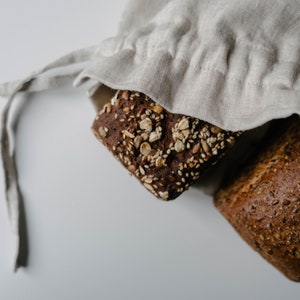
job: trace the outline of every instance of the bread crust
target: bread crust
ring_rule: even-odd
[[[144,94],[132,91],[118,91],[114,98],[99,111],[92,127],[94,134],[133,175],[151,192],[158,198],[162,200],[171,200],[176,198],[192,184],[197,181],[204,171],[222,157],[226,150],[233,146],[240,132],[235,133],[227,131],[203,121],[184,115],[170,113]]]
[[[259,152],[257,156],[233,182],[223,187],[216,195],[214,201],[215,205],[241,236],[249,245],[290,279],[296,281],[300,281],[300,118],[294,117],[288,129],[275,138],[271,144]],[[274,137],[278,132],[273,132]]]

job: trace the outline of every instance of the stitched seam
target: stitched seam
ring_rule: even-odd
[[[271,59],[277,58],[276,53],[278,53],[278,50],[276,49],[273,50],[266,47],[262,45],[258,45],[258,46],[244,40],[240,40],[235,38],[232,38],[232,40],[235,45],[242,46],[247,48],[256,50],[260,52],[262,52],[269,55]],[[115,52],[116,53],[123,50],[131,50],[135,51],[136,54],[137,52],[135,47],[131,48],[123,48],[123,47],[126,42],[126,40],[127,36],[126,36],[118,43],[116,47]],[[296,65],[296,66],[300,66],[300,60],[299,62],[287,61],[279,60],[275,59],[280,63],[292,63]],[[160,49],[154,46],[147,46],[145,50],[147,51],[145,52],[152,51],[156,51]],[[186,63],[188,64],[190,63],[186,61],[182,58],[178,58],[181,59]],[[168,53],[169,53],[167,49],[162,49],[162,50],[167,52]],[[146,58],[148,58],[148,56],[142,56],[141,54],[141,57]],[[300,43],[298,46],[299,50],[300,48]],[[132,45],[132,41],[128,41],[131,43]],[[171,54],[169,55],[174,58]],[[198,33],[197,36],[199,36]]]
[[[243,83],[244,81],[237,77],[233,75],[223,74],[220,70],[213,68],[205,66],[205,65],[199,66],[192,64],[181,57],[176,56],[175,58],[170,52],[169,53],[166,49],[154,47],[153,46],[149,48],[146,49],[149,50],[153,50],[155,54],[156,53],[161,51],[166,53],[166,55],[169,55],[172,60],[174,60],[178,61],[187,66],[191,67],[196,70],[199,69],[210,71],[213,71],[225,77],[229,77],[232,81],[235,81],[243,84]],[[134,52],[134,56],[135,55],[140,58],[146,60],[144,59],[148,60],[152,57],[139,53],[136,49],[137,48],[122,48],[124,49],[119,49],[115,51],[113,55],[128,50]],[[266,84],[262,85],[252,81],[246,81],[248,82],[243,85],[249,86],[253,86],[268,87],[278,87],[278,85],[270,85]],[[293,62],[281,61],[277,61],[277,64],[272,64],[273,66],[282,63],[293,63]],[[300,75],[300,71],[298,71],[294,76],[294,78],[298,77]],[[300,68],[300,63],[294,62],[296,66]],[[294,89],[287,87],[290,90],[300,91],[300,89]],[[264,48],[258,49],[260,48],[255,48],[259,50],[263,49]],[[273,72],[269,72],[266,74],[270,74]],[[296,78],[292,83],[296,82]],[[238,42],[238,40],[235,41]]]
[[[196,70],[203,69],[201,70],[215,72],[224,77],[226,77],[230,80],[239,83],[243,86],[253,86],[263,88],[269,88],[267,89],[274,88],[279,88],[281,84],[259,84],[255,82],[251,81],[244,82],[244,81],[232,75],[226,74],[224,74],[218,70],[211,68],[210,68],[203,66],[196,66],[189,63],[183,60],[181,61],[190,67],[191,67]],[[291,91],[300,92],[300,89],[292,88],[286,87],[288,88],[283,88]],[[105,76],[111,80],[115,80],[113,78],[107,75]],[[123,81],[124,84],[132,82],[129,80],[127,81]],[[169,54],[173,60],[181,60],[173,57]],[[130,50],[132,49],[127,49]]]

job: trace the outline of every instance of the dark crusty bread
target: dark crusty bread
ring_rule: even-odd
[[[92,127],[93,131],[97,137],[147,189],[160,199],[165,200],[171,200],[178,196],[199,178],[203,171],[218,160],[228,148],[234,144],[236,139],[241,133],[236,133],[225,131],[217,127],[194,118],[182,115],[169,113],[144,94],[130,91],[118,91],[113,99],[103,107],[98,114]]]
[[[248,244],[289,278],[295,281],[300,281],[300,118],[294,117],[287,129],[263,150],[259,154],[237,178],[218,192],[214,200],[216,206]],[[272,134],[277,135],[278,131]]]

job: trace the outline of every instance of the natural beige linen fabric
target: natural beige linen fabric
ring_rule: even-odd
[[[286,117],[294,113],[300,114],[300,0],[145,0],[130,0],[120,23],[120,28],[116,37],[105,40],[100,45],[77,51],[63,57],[19,82],[0,85],[0,95],[9,97],[8,103],[3,112],[2,123],[1,151],[5,172],[6,195],[16,247],[15,264],[19,267],[19,204],[21,200],[14,158],[14,145],[9,137],[10,125],[8,114],[15,94],[21,90],[35,91],[62,85],[79,74],[74,83],[76,87],[88,79],[96,80],[96,88],[100,83],[116,89],[129,89],[144,92],[170,111],[190,115],[230,130],[244,130],[254,128],[276,118]]]
[[[121,22],[118,36],[103,42],[97,50],[97,59],[76,79],[76,84],[87,78],[92,78],[114,88],[138,90],[146,93],[170,111],[194,116],[230,130],[243,130],[253,128],[275,118],[285,117],[293,113],[300,113],[300,2],[295,0],[168,0],[160,1],[144,0],[131,0]]]

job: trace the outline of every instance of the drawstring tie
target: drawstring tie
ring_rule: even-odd
[[[7,102],[2,112],[1,131],[1,156],[4,172],[5,195],[8,211],[9,221],[12,232],[14,254],[13,255],[14,269],[16,272],[18,268],[26,263],[20,249],[24,249],[26,242],[25,237],[21,237],[20,219],[24,218],[22,208],[22,196],[18,181],[18,176],[15,158],[15,145],[13,133],[10,120],[10,113],[12,104],[17,93],[21,91],[40,91],[52,88],[56,88],[64,85],[74,80],[82,71],[86,65],[96,54],[97,45],[87,48],[74,51],[58,59],[39,70],[34,72],[23,80],[19,81],[0,84],[0,96],[8,97]]]

